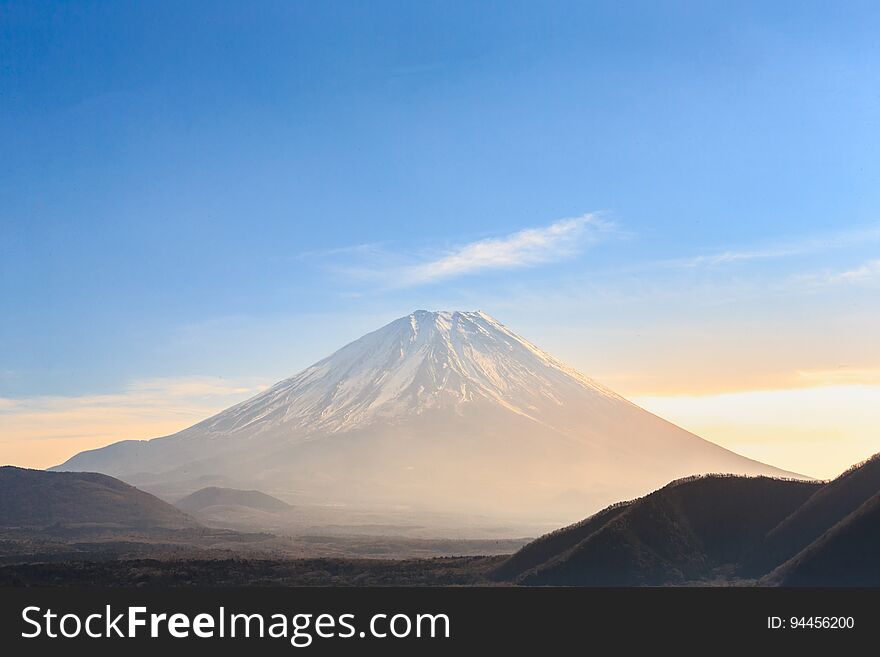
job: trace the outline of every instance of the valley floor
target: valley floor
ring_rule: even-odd
[[[489,579],[489,573],[507,556],[455,557],[412,560],[344,559],[305,559],[283,560],[251,559],[200,559],[166,560],[150,559],[21,563],[0,566],[0,586],[97,586],[120,587],[151,586],[473,586],[504,585]]]
[[[254,559],[283,561],[316,558],[400,560],[458,556],[511,555],[531,539],[437,539],[373,535],[312,535],[280,536],[263,532],[245,532],[205,527],[170,530],[152,529],[144,532],[131,529],[54,527],[41,530],[0,528],[0,565],[42,562],[125,561],[133,559],[152,559],[163,562],[186,559]]]
[[[253,586],[257,587],[278,586],[425,586],[432,587],[463,586],[509,586],[515,584],[493,578],[493,571],[506,559],[507,555],[396,560],[365,559],[154,559],[63,561],[7,564],[0,566],[0,587],[17,586],[36,587],[51,586],[148,587],[179,586],[224,587]],[[718,579],[686,583],[682,585],[709,587],[754,586],[756,580]]]

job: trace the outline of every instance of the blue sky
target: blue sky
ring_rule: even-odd
[[[860,371],[847,384],[872,385],[880,364],[877,351],[880,220],[880,10],[876,3],[744,2],[513,3],[387,2],[270,3],[1,3],[0,8],[0,313],[0,397],[11,407],[36,399],[116,395],[159,379],[270,381],[293,373],[349,340],[415,308],[481,308],[587,373],[630,395],[685,394],[796,387],[803,372]]]

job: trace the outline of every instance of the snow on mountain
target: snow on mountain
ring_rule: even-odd
[[[204,430],[223,432],[246,430],[266,431],[282,425],[332,433],[373,421],[413,415],[435,407],[455,411],[478,400],[490,401],[524,417],[540,421],[539,405],[544,401],[561,406],[565,401],[559,397],[559,385],[574,385],[600,397],[621,400],[619,396],[588,379],[515,334],[484,312],[431,312],[419,310],[365,336],[291,378],[281,381],[269,390],[200,424]]]
[[[791,475],[712,444],[639,408],[542,351],[483,312],[430,312],[421,310],[397,320],[353,342],[289,379],[178,434],[150,441],[126,441],[75,456],[57,469],[102,471],[151,490],[180,496],[212,483],[259,489],[297,503],[328,504],[371,509],[428,509],[444,513],[478,512],[495,518],[523,514],[555,521],[579,518],[610,502],[643,494],[677,477],[704,472]]]

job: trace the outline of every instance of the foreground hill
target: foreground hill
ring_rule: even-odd
[[[855,466],[831,482],[809,482],[787,479],[711,475],[678,480],[640,499],[615,505],[581,522],[536,539],[493,569],[491,575],[497,580],[533,585],[633,586],[656,585],[756,583],[787,586],[880,585],[880,477],[880,454]]]
[[[508,565],[520,561],[528,568],[515,575],[520,584],[539,585],[627,586],[678,584],[719,577],[759,543],[766,533],[792,512],[820,487],[818,483],[762,477],[705,476],[676,481],[653,493],[619,508],[607,510],[586,521],[533,543],[511,558]],[[522,560],[529,553],[547,558],[543,563],[534,565],[535,559]],[[500,571],[508,577],[515,574],[501,567]],[[552,555],[553,547],[561,550]]]
[[[551,560],[559,555],[566,553],[571,549],[632,506],[633,502],[623,502],[611,506],[580,522],[545,535],[529,543],[496,568],[492,574],[494,579],[501,581],[506,580],[514,580],[524,573]]]
[[[786,586],[880,586],[880,496],[879,492],[825,533],[821,537],[769,575],[765,583]]]
[[[416,311],[356,340],[326,358],[256,396],[176,434],[148,441],[125,441],[74,456],[57,470],[104,472],[172,500],[202,489],[206,477],[234,488],[255,488],[302,506],[418,514],[426,525],[429,513],[482,515],[490,528],[515,518],[521,524],[539,517],[544,525],[564,524],[618,500],[633,498],[681,476],[709,472],[780,476],[794,476],[727,450],[649,413],[564,364],[483,312]]]
[[[273,511],[284,511],[292,508],[290,505],[276,498],[256,490],[241,490],[229,488],[213,487],[205,487],[175,502],[176,507],[187,512],[199,512],[213,506],[233,506],[272,512]]]
[[[742,566],[741,573],[746,576],[761,576],[790,559],[818,539],[830,528],[850,515],[880,491],[880,453],[862,463],[854,466],[821,488],[793,513],[771,531]]]
[[[142,529],[160,528],[167,529],[182,529],[198,527],[198,523],[180,510],[152,495],[111,477],[96,473],[50,472],[6,466],[0,469],[0,527],[39,528],[60,525],[69,527],[90,526]]]

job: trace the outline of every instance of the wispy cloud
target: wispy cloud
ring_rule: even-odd
[[[380,242],[363,243],[331,248],[302,251],[287,257],[286,260],[299,261],[318,260],[330,257],[341,256],[375,256],[384,253],[385,249],[385,245]]]
[[[822,288],[843,285],[851,285],[871,283],[880,281],[880,259],[873,259],[851,269],[839,270],[827,269],[817,272],[802,274],[792,277],[791,283],[797,287],[816,288]]]
[[[786,241],[776,244],[719,251],[688,257],[664,261],[666,265],[686,268],[709,267],[754,260],[783,258],[801,255],[806,255],[880,240],[880,226],[871,226],[866,228],[852,229],[839,232]]]
[[[748,250],[732,250],[680,259],[668,262],[677,266],[693,268],[702,267],[708,267],[750,260],[780,258],[808,252],[802,249],[780,247],[775,248]]]
[[[854,269],[833,273],[830,278],[831,282],[846,283],[858,282],[875,279],[880,277],[880,259],[874,259]]]
[[[446,249],[395,250],[389,246],[376,243],[357,245],[305,254],[303,258],[324,259],[332,270],[348,279],[365,281],[389,289],[412,287],[486,271],[524,268],[564,261],[577,255],[587,247],[611,236],[622,234],[614,223],[595,212],[561,220],[545,226],[528,228],[504,235],[486,238],[458,244]]]
[[[328,269],[351,280],[360,280],[383,288],[396,289],[421,285],[485,271],[523,268],[563,261],[577,255],[587,247],[613,235],[624,235],[613,222],[594,212],[577,217],[562,219],[544,226],[528,228],[504,235],[486,238],[458,244],[447,248],[396,249],[387,243],[368,243],[301,253],[295,257],[299,260],[323,261]]]
[[[560,220],[544,227],[526,229],[502,237],[485,239],[461,245],[440,256],[406,268],[402,272],[403,280],[411,284],[417,284],[455,277],[479,271],[528,267],[563,260],[574,256],[586,245],[597,241],[612,229],[612,224],[593,214],[588,214],[579,217]]]

